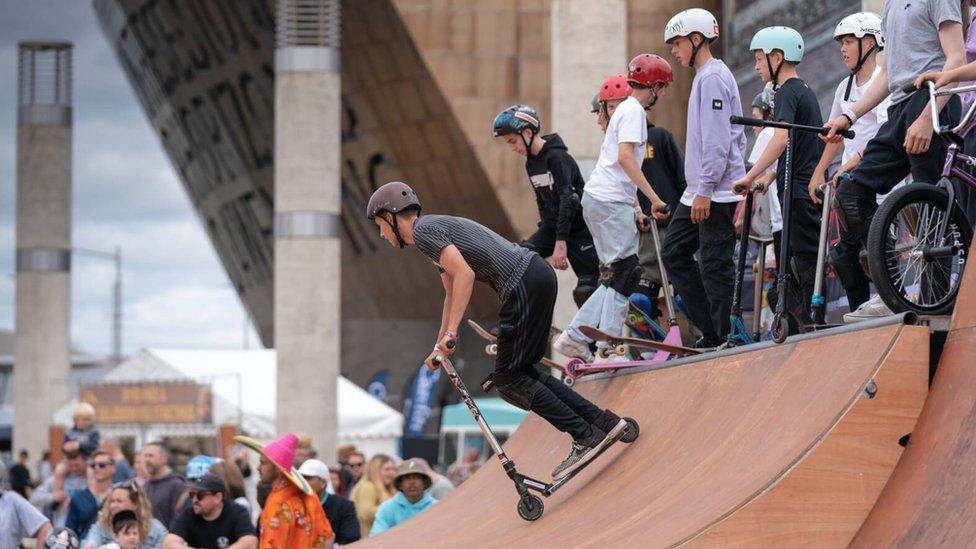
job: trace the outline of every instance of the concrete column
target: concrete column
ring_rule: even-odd
[[[626,73],[628,60],[627,43],[627,2],[623,0],[553,0],[551,6],[551,65],[552,129],[560,134],[580,166],[584,179],[588,179],[598,157],[604,136],[590,110],[591,99],[605,78],[614,74]],[[576,306],[572,299],[572,292],[577,280],[571,270],[557,272],[559,280],[559,294],[553,319],[557,326],[564,327],[576,312]]]
[[[277,0],[275,75],[275,207],[274,336],[277,352],[277,429],[279,433],[300,432],[309,434],[324,460],[334,460],[337,435],[337,382],[340,369],[340,167],[340,76],[339,31],[340,4],[339,0]]]
[[[67,42],[20,42],[19,49],[17,155],[16,310],[14,361],[14,421],[13,444],[15,451],[25,447],[36,460],[48,446],[48,429],[54,412],[70,399],[69,373],[71,202],[72,111],[70,94],[72,45]]]

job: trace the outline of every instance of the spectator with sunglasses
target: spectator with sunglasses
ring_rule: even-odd
[[[257,534],[246,509],[239,505],[229,504],[224,500],[227,496],[224,481],[218,476],[212,473],[208,473],[193,482],[188,489],[192,500],[192,508],[186,509],[174,519],[163,545],[164,549],[179,549],[185,547],[220,549],[255,549],[258,545]]]
[[[82,543],[82,549],[97,549],[114,542],[113,520],[116,514],[125,510],[134,512],[137,518],[139,526],[139,549],[157,549],[162,547],[163,541],[167,533],[166,527],[153,517],[151,504],[145,492],[133,478],[132,480],[112,485],[107,499],[102,503],[97,522],[90,527]]]
[[[348,455],[344,468],[348,473],[348,480],[345,482],[344,493],[339,491],[340,495],[347,496],[355,486],[358,481],[362,478],[365,471],[365,465],[366,461],[365,454],[357,450],[355,450]]]
[[[95,522],[101,504],[108,496],[112,486],[112,478],[116,471],[116,465],[110,452],[103,450],[96,450],[90,457],[87,464],[91,474],[88,477],[88,484],[86,488],[71,492],[68,514],[65,526],[73,531],[83,538],[91,525]]]

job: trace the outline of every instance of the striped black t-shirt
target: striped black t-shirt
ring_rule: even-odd
[[[535,252],[529,250],[509,241],[482,225],[465,218],[443,215],[428,215],[418,218],[413,231],[414,244],[439,267],[438,262],[442,249],[449,245],[454,245],[473,271],[477,280],[488,284],[497,292],[501,301],[507,300],[509,294],[518,284]]]

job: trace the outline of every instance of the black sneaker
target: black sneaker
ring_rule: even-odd
[[[593,424],[606,433],[610,433],[617,425],[621,420],[621,418],[608,409],[605,409],[598,420]]]
[[[714,349],[726,342],[723,340],[706,336],[701,336],[695,343],[694,348],[699,349]]]

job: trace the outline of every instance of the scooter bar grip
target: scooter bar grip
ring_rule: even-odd
[[[457,343],[455,339],[449,339],[445,344],[445,346],[449,349],[451,349],[455,348]]]
[[[737,116],[730,116],[730,122],[735,125],[740,125],[760,127],[764,127],[763,121],[756,119],[747,117]]]
[[[918,89],[915,85],[914,81],[912,81],[912,82],[903,86],[901,91],[906,94],[911,94],[918,90]]]

